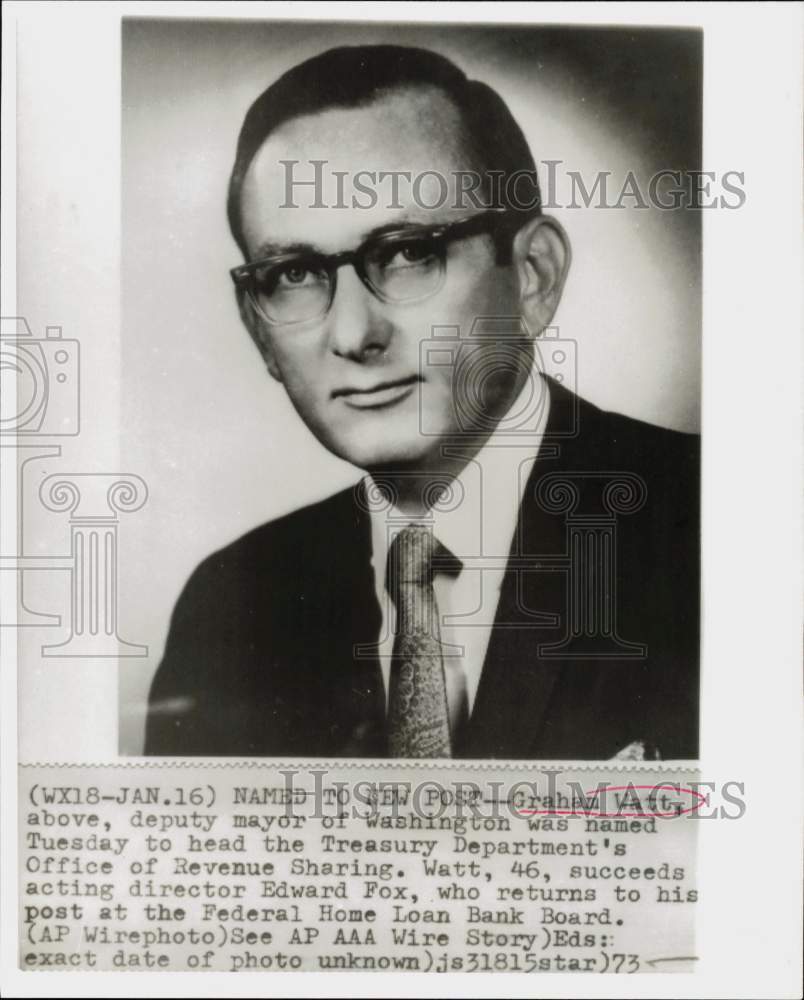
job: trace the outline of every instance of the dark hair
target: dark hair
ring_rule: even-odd
[[[247,112],[239,135],[235,161],[229,184],[227,211],[232,235],[245,254],[240,201],[243,180],[254,157],[268,136],[291,119],[335,108],[352,108],[367,105],[392,90],[428,86],[440,89],[456,105],[464,125],[466,142],[475,168],[486,172],[501,171],[504,177],[523,170],[532,171],[535,183],[535,164],[525,137],[502,98],[488,85],[470,79],[448,59],[429,50],[391,45],[337,47],[302,62],[285,73],[258,97]],[[536,187],[535,201],[540,197]]]

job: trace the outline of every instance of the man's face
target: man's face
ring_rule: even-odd
[[[445,280],[438,293],[420,302],[383,303],[361,282],[351,264],[338,268],[336,293],[329,313],[314,321],[290,326],[272,325],[256,315],[250,321],[273,375],[282,381],[296,409],[316,437],[334,454],[366,470],[437,467],[441,440],[465,432],[470,414],[479,412],[476,404],[456,418],[452,364],[427,365],[419,345],[431,339],[433,325],[455,326],[466,339],[477,316],[515,316],[519,311],[519,288],[514,267],[497,265],[491,237],[481,234],[456,241],[447,247]],[[242,187],[241,208],[249,260],[283,248],[307,248],[327,254],[354,249],[381,227],[450,223],[481,211],[468,203],[456,208],[454,172],[473,168],[462,146],[458,113],[445,95],[431,91],[401,91],[360,109],[335,109],[289,121],[266,140],[249,168]],[[360,170],[374,173],[408,171],[414,176],[437,171],[450,185],[446,201],[438,181],[430,175],[413,197],[411,183],[401,182],[396,200],[389,183],[377,183],[378,203],[370,209],[351,207],[352,179]],[[479,426],[488,431],[488,417],[502,416],[521,386],[516,374],[501,371],[484,382]],[[281,161],[295,161],[293,180],[312,180],[314,160],[324,160],[323,190],[294,185],[291,200],[296,207],[279,207],[288,203],[288,170]],[[345,208],[315,207],[317,197],[330,207],[340,202],[336,179],[342,171]],[[495,351],[494,340],[480,350]],[[483,370],[474,356],[472,370]]]

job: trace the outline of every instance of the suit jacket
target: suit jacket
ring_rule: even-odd
[[[456,757],[518,759],[609,759],[637,740],[664,759],[695,759],[698,752],[699,579],[699,439],[603,411],[550,382],[551,408],[543,445],[525,489],[496,616],[470,720],[454,740]],[[151,688],[145,753],[159,755],[339,757],[385,756],[385,693],[378,661],[354,655],[355,647],[376,641],[381,619],[371,565],[370,517],[348,490],[255,529],[205,560],[194,572],[175,606],[164,656]],[[567,427],[577,428],[575,436],[561,437]]]

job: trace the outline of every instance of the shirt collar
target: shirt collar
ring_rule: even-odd
[[[458,558],[469,556],[508,556],[525,485],[540,448],[549,413],[550,395],[546,382],[534,367],[531,377],[483,447],[467,464],[435,507],[419,518],[406,515],[394,506],[370,504],[373,562],[378,598],[382,606],[385,592],[385,570],[389,545],[394,535],[408,524],[419,523],[431,526],[436,539]],[[369,474],[364,481],[367,496],[377,497],[380,492]]]

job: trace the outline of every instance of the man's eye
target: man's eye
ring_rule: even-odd
[[[299,264],[294,264],[281,268],[278,273],[276,278],[278,287],[303,285],[316,279],[317,275],[306,267]]]
[[[279,292],[305,288],[318,283],[322,278],[321,273],[309,265],[300,262],[276,266],[270,266],[265,270],[256,274],[256,279],[259,290],[263,295],[273,295]]]
[[[432,261],[438,251],[433,240],[419,240],[398,244],[387,249],[382,262],[383,267],[387,269],[410,267]]]

